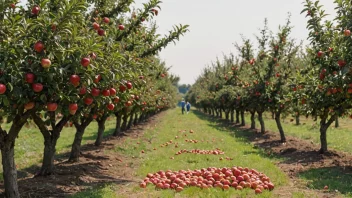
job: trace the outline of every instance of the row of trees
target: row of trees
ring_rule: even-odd
[[[107,118],[112,115],[116,115],[116,129],[114,135],[118,136],[125,130],[161,110],[174,106],[176,102],[177,87],[175,85],[179,78],[168,74],[168,69],[165,64],[155,57],[160,50],[187,32],[188,25],[176,25],[164,38],[156,33],[157,29],[154,20],[160,10],[160,0],[151,0],[138,10],[132,9],[133,0],[30,0],[24,8],[9,0],[0,0],[0,116],[2,121],[10,124],[10,128],[0,128],[0,146],[2,157],[3,172],[6,197],[19,197],[16,167],[14,159],[14,149],[15,141],[24,125],[29,122],[34,122],[44,137],[44,152],[42,166],[38,176],[53,174],[54,168],[55,147],[64,126],[69,122],[73,124],[76,130],[69,161],[76,162],[79,158],[82,137],[85,130],[94,119],[98,122],[98,133],[95,145],[101,144]]]
[[[307,26],[310,45],[305,47],[290,37],[291,28],[289,17],[287,23],[279,27],[279,31],[275,35],[268,30],[266,19],[264,27],[256,38],[258,45],[253,45],[249,39],[243,38],[242,43],[234,45],[238,52],[238,58],[232,54],[225,56],[223,61],[218,60],[204,70],[190,90],[186,98],[209,114],[222,117],[222,111],[230,121],[245,125],[245,112],[249,112],[251,116],[251,128],[256,129],[255,114],[257,114],[260,125],[261,133],[265,133],[265,124],[263,118],[263,112],[270,112],[275,119],[281,138],[282,143],[286,141],[284,130],[281,124],[282,114],[295,116],[298,125],[300,115],[320,117],[320,136],[321,144],[320,153],[327,153],[327,129],[339,117],[349,115],[351,107],[352,81],[351,75],[352,41],[351,35],[352,21],[352,15],[350,11],[352,7],[352,2],[347,0],[335,0],[337,16],[333,21],[323,21],[326,15],[319,1],[306,0],[302,13],[308,18]]]

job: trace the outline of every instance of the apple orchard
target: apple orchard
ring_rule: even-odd
[[[16,168],[14,157],[14,142],[19,135],[23,126],[28,122],[34,122],[44,138],[44,153],[42,166],[37,176],[53,174],[56,145],[63,127],[70,125],[76,127],[76,132],[69,159],[72,163],[78,161],[82,138],[85,130],[93,120],[97,120],[99,127],[95,145],[101,144],[107,118],[116,115],[116,125],[115,136],[128,129],[133,125],[164,109],[175,106],[176,88],[172,85],[178,81],[178,77],[168,74],[168,69],[155,55],[170,43],[175,41],[187,31],[187,25],[177,25],[164,38],[156,34],[156,25],[152,22],[157,16],[160,9],[158,0],[151,0],[138,10],[131,10],[133,1],[127,0],[114,1],[86,0],[61,1],[55,0],[45,1],[39,0],[29,1],[25,7],[17,5],[14,1],[5,0],[0,3],[0,67],[1,71],[0,82],[0,88],[1,118],[3,122],[10,123],[10,128],[0,130],[0,141],[6,197],[19,197]]]
[[[236,57],[232,54],[223,57],[223,61],[218,60],[209,67],[205,68],[188,93],[186,99],[194,104],[204,112],[217,117],[223,117],[242,126],[246,126],[245,112],[250,113],[250,123],[251,129],[256,129],[256,116],[260,125],[260,133],[266,132],[263,114],[269,114],[276,122],[277,128],[280,134],[282,144],[286,142],[285,131],[281,123],[281,118],[291,116],[295,118],[296,124],[300,125],[300,116],[312,116],[314,120],[320,119],[319,131],[321,144],[319,152],[323,154],[328,152],[327,137],[327,129],[335,122],[338,127],[338,117],[352,117],[351,111],[352,77],[351,63],[352,59],[351,15],[349,11],[352,5],[350,1],[343,0],[335,2],[336,6],[337,16],[333,21],[325,21],[326,14],[319,1],[306,0],[302,14],[306,15],[307,23],[309,46],[304,46],[290,37],[292,27],[289,15],[286,23],[280,26],[275,34],[271,33],[265,19],[263,28],[256,35],[258,45],[254,45],[252,41],[244,36],[242,42],[235,44],[238,56]]]
[[[176,106],[178,95],[177,86],[180,77],[168,73],[169,69],[158,57],[158,52],[172,43],[176,43],[188,30],[188,25],[175,25],[169,33],[163,37],[157,34],[157,27],[155,21],[161,9],[159,0],[150,0],[139,9],[133,9],[133,0],[29,0],[24,7],[11,0],[0,0],[0,117],[3,125],[0,129],[0,145],[5,195],[10,198],[20,197],[15,159],[15,141],[23,132],[23,126],[32,122],[44,138],[42,164],[35,176],[40,177],[55,174],[55,160],[57,142],[64,127],[70,126],[75,128],[74,140],[71,146],[68,162],[75,163],[79,161],[84,133],[92,122],[97,122],[98,127],[95,145],[101,146],[107,120],[113,117],[117,122],[112,136],[121,136],[123,132],[158,113]],[[204,112],[219,117],[225,116],[228,121],[246,125],[245,115],[250,115],[250,127],[256,129],[256,118],[258,118],[261,134],[266,132],[264,118],[265,114],[271,114],[275,120],[279,131],[282,143],[286,142],[285,132],[281,122],[282,118],[290,115],[296,118],[296,124],[300,124],[300,116],[310,116],[321,121],[319,128],[321,145],[319,152],[323,154],[328,152],[327,129],[341,117],[351,116],[352,73],[351,66],[352,59],[351,12],[352,3],[346,0],[336,1],[337,17],[332,21],[324,21],[325,13],[319,3],[306,0],[302,13],[307,16],[310,43],[308,47],[296,42],[290,35],[292,29],[290,16],[274,35],[270,32],[265,19],[263,28],[257,35],[258,46],[253,45],[251,40],[244,37],[240,43],[236,43],[237,57],[231,54],[207,67],[186,95],[186,99]],[[154,174],[150,173],[139,185],[143,188],[152,183],[158,189],[172,189],[179,192],[188,186],[197,186],[203,189],[216,187],[226,191],[231,187],[239,190],[252,188],[255,193],[259,194],[266,190],[274,190],[274,185],[268,176],[254,169],[235,166],[231,168],[210,167],[191,171],[160,171]],[[221,155],[225,153],[220,150],[181,149],[176,155],[200,154],[209,155]],[[188,143],[197,143],[195,139]]]

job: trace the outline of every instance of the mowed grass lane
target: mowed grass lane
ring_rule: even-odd
[[[216,128],[216,123],[203,120],[193,113],[185,115],[180,115],[180,109],[174,109],[166,112],[160,123],[146,131],[143,137],[139,139],[129,139],[123,147],[116,147],[116,151],[132,157],[139,157],[141,161],[139,169],[137,170],[136,177],[143,180],[148,173],[153,173],[162,170],[177,170],[198,169],[210,167],[226,167],[239,166],[253,168],[266,174],[277,187],[287,184],[288,180],[287,176],[276,167],[274,163],[277,159],[263,158],[263,151],[254,148],[251,144],[229,132],[227,128]],[[232,188],[228,191],[224,191],[220,189],[214,189],[202,190],[196,187],[186,187],[182,192],[177,193],[173,190],[156,190],[154,186],[150,184],[144,190],[136,184],[129,190],[123,189],[123,194],[117,192],[117,197],[173,197],[177,196],[184,197],[250,197],[255,196],[254,190],[250,189],[239,191]],[[182,149],[193,150],[191,149],[213,150],[217,148],[225,152],[225,155],[205,155],[186,153],[179,155],[174,154]],[[255,197],[272,197],[272,192],[267,191]],[[187,139],[198,140],[198,143],[191,143],[184,141]],[[164,143],[172,141],[170,145],[161,147]],[[226,156],[234,160],[225,160]],[[175,149],[175,143],[179,145]],[[195,131],[190,134],[190,130]],[[218,159],[223,156],[223,160]]]

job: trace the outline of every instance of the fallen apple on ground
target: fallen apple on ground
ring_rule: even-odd
[[[198,149],[188,150],[184,149],[179,151],[174,155],[179,155],[183,153],[188,153],[201,154],[216,155],[221,155],[225,154],[224,152],[219,149],[211,150],[202,150]]]
[[[140,188],[145,188],[149,184],[155,185],[157,189],[173,189],[177,192],[181,192],[185,187],[190,186],[195,186],[199,187],[203,189],[216,187],[227,191],[231,187],[237,190],[241,190],[245,188],[250,188],[254,190],[256,194],[262,193],[265,190],[274,190],[274,185],[266,175],[257,171],[253,169],[238,167],[235,166],[231,168],[227,167],[221,168],[211,167],[194,170],[185,170],[173,171],[169,170],[165,171],[161,170],[154,174],[148,173],[146,177],[140,184]]]

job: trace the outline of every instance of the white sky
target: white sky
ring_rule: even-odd
[[[248,38],[254,38],[253,35],[258,33],[258,29],[263,27],[264,18],[268,19],[270,29],[275,32],[280,24],[284,24],[286,20],[288,11],[292,14],[291,19],[294,28],[292,32],[292,37],[298,40],[306,40],[308,33],[306,29],[306,21],[305,14],[299,14],[303,8],[303,0],[210,0],[162,0],[160,15],[156,18],[160,34],[164,35],[170,30],[174,24],[186,24],[190,25],[190,32],[180,39],[176,46],[171,44],[160,53],[160,57],[166,61],[167,65],[172,66],[171,72],[181,77],[180,83],[192,84],[200,74],[205,66],[215,60],[217,56],[221,59],[223,53],[228,54],[231,52],[236,52],[233,43],[241,41],[240,33],[244,35]],[[333,0],[320,0],[328,14],[335,14]],[[149,0],[135,0],[137,7]]]

